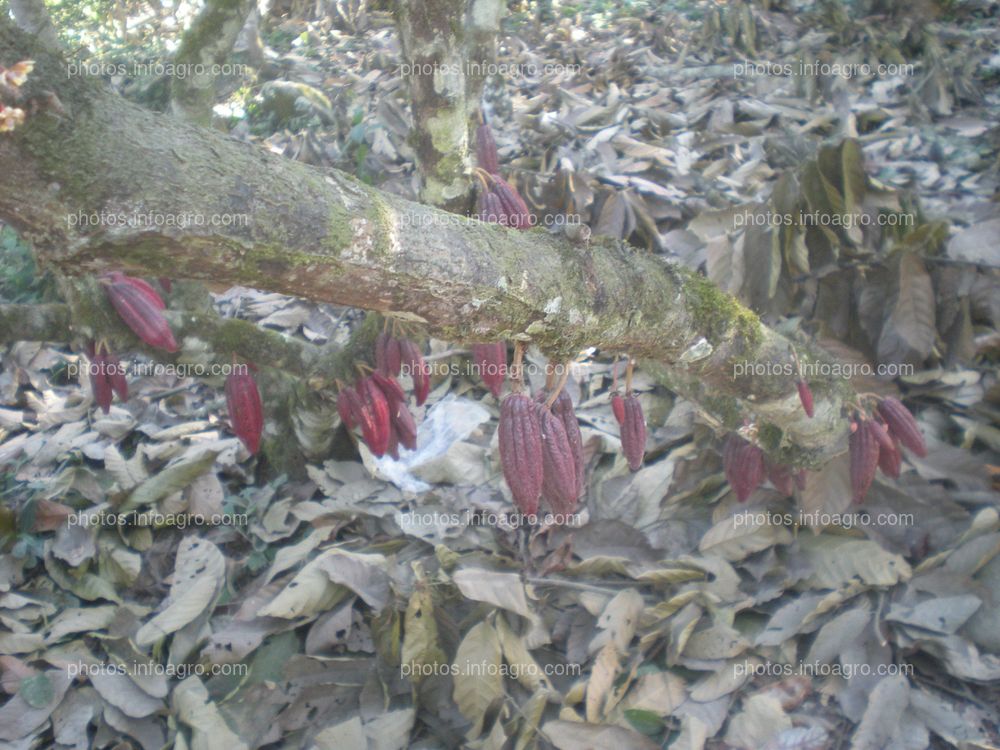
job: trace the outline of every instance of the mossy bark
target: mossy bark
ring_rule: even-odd
[[[779,450],[798,445],[800,459],[814,462],[843,449],[846,439],[842,384],[835,379],[811,381],[816,400],[816,419],[807,419],[799,406],[794,377],[750,374],[734,378],[741,365],[763,362],[772,372],[791,363],[791,342],[763,326],[755,315],[693,272],[609,239],[583,247],[541,229],[519,232],[470,220],[378,191],[338,171],[321,171],[130,104],[91,81],[67,81],[61,60],[32,47],[29,37],[0,20],[0,56],[7,60],[36,56],[39,65],[26,86],[55,91],[68,110],[63,119],[43,113],[0,141],[0,216],[30,238],[44,261],[66,274],[93,274],[114,268],[145,275],[203,280],[220,288],[239,284],[396,315],[423,324],[429,333],[449,341],[532,340],[555,359],[566,359],[586,346],[643,357],[669,368],[665,380],[682,395],[692,398],[729,429],[755,416],[781,432]],[[206,220],[183,226],[155,226],[104,220],[85,226],[80,217],[130,215],[138,207],[159,216],[201,216]],[[803,347],[799,357],[820,358]]]

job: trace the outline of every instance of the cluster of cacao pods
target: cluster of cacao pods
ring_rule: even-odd
[[[376,369],[381,375],[391,379],[399,377],[405,366],[412,379],[415,399],[418,407],[425,402],[430,390],[430,369],[423,357],[420,347],[408,338],[397,338],[383,331],[376,339],[375,350]]]
[[[473,344],[472,349],[472,359],[483,382],[491,392],[495,398],[499,399],[506,378],[507,366],[507,344],[503,341],[490,344]]]
[[[901,401],[892,397],[878,399],[873,415],[856,412],[851,423],[851,433],[849,437],[850,475],[853,502],[858,505],[863,501],[878,469],[891,478],[900,477],[903,446],[922,458],[927,455],[926,444],[914,417]]]
[[[642,407],[636,395],[630,391],[623,397],[615,391],[611,397],[612,410],[620,428],[620,437],[623,453],[627,459],[630,470],[637,471],[641,466],[644,458],[646,438],[646,426]]]
[[[569,393],[562,387],[550,404],[548,394],[542,391],[533,399],[521,392],[511,393],[501,401],[498,436],[502,472],[517,507],[523,514],[530,516],[537,514],[541,498],[546,501],[558,520],[564,520],[576,511],[579,498],[585,488],[585,472],[582,437]]]
[[[163,313],[166,304],[152,286],[142,279],[128,276],[120,271],[114,271],[102,276],[101,280],[111,303],[124,323],[143,341],[149,345],[170,352],[176,352],[178,348],[168,323]]]
[[[240,440],[251,455],[256,454],[259,449],[263,426],[263,408],[262,401],[255,378],[247,367],[234,369],[227,377],[225,384],[225,392],[227,407],[233,432]]]
[[[500,176],[497,150],[489,125],[482,123],[477,130],[477,160],[480,168],[477,174],[481,183],[479,194],[477,198],[476,215],[482,221],[518,229],[529,229],[532,225],[532,216],[525,202],[514,187]]]
[[[787,496],[792,494],[796,485],[801,489],[804,485],[805,477],[805,470],[795,473],[786,465],[772,462],[767,459],[761,448],[734,432],[729,434],[724,441],[722,458],[725,476],[736,494],[739,502],[745,502],[756,489],[767,479],[778,491]]]
[[[109,413],[114,394],[123,402],[128,402],[128,385],[124,370],[117,356],[113,354],[105,342],[101,341],[96,343],[90,340],[87,345],[87,354],[90,361],[89,372],[89,378],[94,398],[105,414]]]
[[[416,447],[417,431],[416,423],[407,406],[405,393],[395,378],[375,370],[369,376],[359,379],[355,386],[342,386],[338,395],[337,406],[341,420],[349,429],[360,428],[363,440],[374,456],[381,457],[387,453],[395,459],[399,459],[399,445],[413,451]]]

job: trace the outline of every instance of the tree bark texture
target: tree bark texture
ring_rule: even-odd
[[[220,288],[243,284],[310,299],[374,310],[422,324],[428,333],[449,341],[526,340],[557,360],[567,360],[589,345],[611,353],[625,352],[661,364],[664,384],[696,403],[722,427],[735,430],[746,418],[758,421],[761,446],[783,461],[814,465],[845,448],[847,425],[841,410],[850,393],[845,382],[835,378],[811,380],[817,416],[808,420],[799,404],[794,376],[734,375],[741,366],[787,367],[792,360],[791,342],[762,325],[756,316],[695,272],[610,240],[580,246],[542,229],[519,232],[465,218],[386,194],[336,170],[322,171],[131,104],[91,80],[68,79],[61,58],[37,48],[24,33],[0,19],[0,60],[35,58],[38,66],[26,84],[29,93],[53,90],[65,106],[65,117],[43,112],[0,140],[0,216],[33,242],[40,261],[65,274],[97,274],[113,268],[137,274],[204,280]],[[76,335],[94,337],[100,324],[81,314],[72,323]],[[141,217],[187,217],[186,225],[160,225]],[[805,345],[796,349],[804,363],[825,358]],[[185,349],[198,349],[196,329],[177,339]]]

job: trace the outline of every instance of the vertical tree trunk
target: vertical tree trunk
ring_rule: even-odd
[[[404,59],[404,76],[409,84],[414,126],[412,140],[422,181],[420,196],[423,202],[456,212],[466,212],[471,205],[470,156],[470,136],[478,119],[481,93],[488,67],[494,60],[495,38],[503,5],[499,0],[400,0],[396,6],[396,18]]]
[[[17,25],[24,30],[35,36],[47,47],[54,49],[59,47],[58,35],[42,0],[10,0],[10,6]]]
[[[215,89],[215,66],[224,63],[229,56],[249,14],[256,4],[256,0],[206,0],[206,5],[185,33],[174,60],[175,64],[182,73],[173,77],[170,83],[170,108],[173,113],[197,124],[209,126],[211,120]]]

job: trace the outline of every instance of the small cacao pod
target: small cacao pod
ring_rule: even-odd
[[[402,360],[407,365],[412,378],[414,394],[417,405],[420,406],[424,404],[430,391],[430,368],[424,359],[419,346],[408,339],[402,339],[400,343],[400,352]]]
[[[814,416],[814,405],[812,393],[808,383],[801,379],[797,381],[797,388],[800,401],[805,412],[810,419]]]
[[[417,443],[417,427],[414,419],[407,407],[403,404],[397,413],[393,424],[399,443],[409,450],[415,450]]]
[[[494,176],[499,174],[499,167],[497,147],[489,125],[484,122],[477,128],[476,139],[476,153],[478,166]]]
[[[764,480],[766,472],[763,451],[757,446],[749,442],[736,433],[730,433],[725,442],[723,452],[723,466],[726,477],[737,496],[738,502],[745,502]]]
[[[636,471],[641,467],[644,457],[646,438],[646,426],[642,407],[637,397],[633,394],[629,394],[623,399],[624,413],[624,418],[621,424],[620,435],[623,452],[632,471]]]
[[[578,495],[582,493],[586,485],[586,473],[582,436],[574,408],[572,398],[567,390],[563,388],[553,403],[551,408],[553,413],[562,421],[573,456],[576,469],[579,491]]]
[[[368,447],[375,456],[382,456],[387,452],[389,444],[391,419],[389,404],[382,390],[372,378],[368,377],[361,380],[358,385],[357,390],[363,405],[362,414],[364,418],[359,420],[363,438]]]
[[[891,437],[886,426],[875,420],[870,420],[872,429],[879,446],[878,468],[886,475],[893,478],[899,478],[901,469],[901,455],[898,442]]]
[[[263,425],[263,411],[261,397],[254,377],[247,367],[229,374],[225,383],[225,393],[228,411],[233,431],[251,454],[256,454],[259,448]]]
[[[499,399],[506,376],[507,364],[507,350],[505,342],[497,342],[492,344],[473,344],[472,349],[472,356],[483,382],[495,397]]]
[[[877,411],[885,422],[891,436],[897,438],[902,445],[920,457],[926,457],[927,453],[926,444],[914,417],[901,401],[892,397],[887,397],[880,400],[877,406]]]
[[[477,218],[486,223],[494,223],[499,224],[503,222],[504,210],[499,197],[495,192],[488,190],[481,193],[477,201]]]
[[[140,339],[151,346],[170,352],[176,352],[178,348],[168,324],[162,313],[161,309],[157,308],[147,295],[131,284],[123,281],[108,283],[105,287],[109,299],[123,321]]]
[[[90,363],[88,375],[94,399],[106,415],[109,412],[113,397],[111,380],[107,372],[106,359],[102,346],[98,344],[96,350],[92,341],[87,344],[87,352]]]
[[[611,404],[613,413],[620,426],[624,422],[625,416],[624,401],[619,393],[616,392],[611,395]]]
[[[499,197],[502,209],[500,224],[513,228],[522,230],[531,228],[532,216],[526,204],[514,187],[499,176],[493,176],[492,190]]]
[[[776,489],[785,496],[793,496],[795,482],[791,471],[789,467],[783,464],[775,464],[765,459],[767,478]]]
[[[524,514],[530,515],[537,514],[544,476],[541,430],[535,405],[530,398],[522,393],[509,394],[501,403],[498,430],[499,447],[502,471],[517,507]]]
[[[556,514],[569,515],[575,512],[579,493],[576,466],[571,446],[561,419],[543,404],[536,404],[542,441],[543,475],[542,494]]]
[[[878,466],[880,448],[878,438],[872,426],[872,420],[863,417],[857,424],[857,429],[853,430],[849,436],[850,477],[852,492],[852,502],[856,504],[862,503],[873,480]]]

